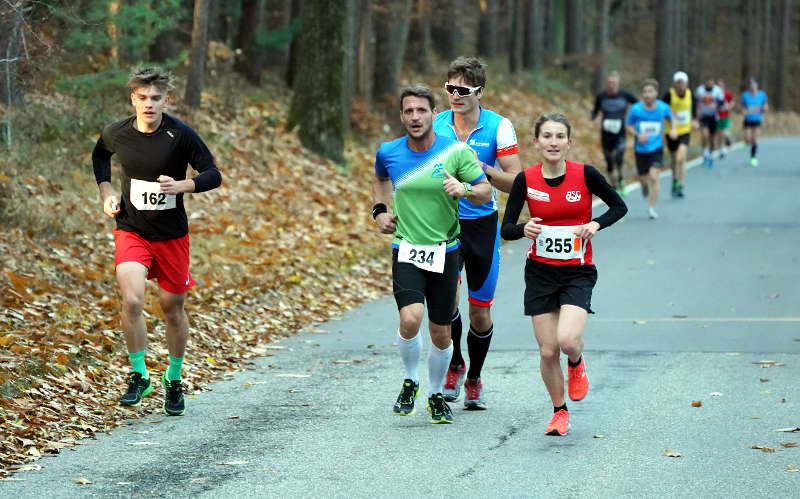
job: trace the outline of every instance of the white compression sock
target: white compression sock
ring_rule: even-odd
[[[406,339],[400,336],[398,329],[399,347],[405,370],[405,379],[410,379],[416,383],[419,383],[418,365],[422,348],[422,343],[419,331],[414,338]]]
[[[429,396],[442,392],[445,378],[453,352],[453,343],[443,351],[431,343],[428,359],[429,389]]]

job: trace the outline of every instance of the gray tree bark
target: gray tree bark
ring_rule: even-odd
[[[510,5],[511,24],[510,29],[509,60],[509,72],[514,73],[522,69],[523,46],[524,38],[524,0],[511,0]]]
[[[583,8],[581,0],[568,0],[566,3],[566,36],[565,57],[568,67],[575,68],[582,49],[581,22],[583,18]]]
[[[439,54],[441,58],[448,62],[456,58],[459,54],[461,46],[462,36],[459,20],[460,15],[464,7],[464,0],[432,0],[434,3],[434,12],[445,12],[448,14],[434,17],[434,28],[432,32],[432,36],[434,43],[434,47]]]
[[[780,7],[780,22],[778,51],[776,63],[776,80],[775,104],[777,109],[784,110],[789,110],[791,107],[789,96],[789,85],[790,81],[789,72],[790,60],[789,55],[790,47],[790,43],[792,36],[791,24],[792,12],[792,0],[782,0]]]
[[[359,37],[357,57],[357,93],[363,99],[367,106],[371,104],[373,97],[374,61],[375,59],[375,34],[373,24],[373,11],[374,9],[373,0],[362,0],[360,5],[362,12],[360,18]]]
[[[431,0],[414,0],[413,14],[409,37],[406,59],[411,64],[414,69],[420,73],[426,74],[432,72],[432,56],[431,19],[432,15],[431,6]]]
[[[208,36],[208,17],[210,0],[195,0],[194,7],[192,38],[189,70],[184,98],[186,105],[192,108],[199,108],[201,103],[201,95],[204,85],[205,68],[207,56]]]
[[[607,54],[610,34],[609,15],[611,0],[599,0],[598,11],[598,20],[595,34],[596,38],[595,43],[595,50],[597,62],[597,66],[595,72],[593,85],[595,92],[600,92],[604,86],[604,82],[608,68]]]
[[[479,55],[488,58],[492,58],[496,56],[497,52],[499,16],[499,2],[495,1],[488,1],[484,3],[481,1],[481,8],[479,16],[479,23],[477,41],[477,50]]]
[[[353,11],[352,3],[356,0],[331,0],[326,2],[308,1],[303,5],[298,44],[293,93],[289,116],[289,128],[299,127],[299,136],[304,146],[321,155],[338,162],[342,162],[347,119],[344,100],[346,79],[347,39],[346,16]]]
[[[409,28],[409,16],[412,4],[410,0],[375,0],[376,10],[374,19],[376,48],[374,84],[374,99],[381,100],[394,97],[397,91],[399,76],[406,48]]]
[[[674,29],[675,9],[675,0],[661,0],[659,4],[657,13],[655,53],[653,64],[653,68],[654,76],[659,83],[661,89],[665,89],[669,86],[671,72],[673,67],[672,41],[671,38]]]
[[[17,2],[13,4],[8,2],[1,2],[0,7],[0,61],[0,100],[3,104],[12,106],[21,105],[24,99],[23,87],[20,83],[18,72],[21,60],[25,58],[22,28],[26,6],[26,2]]]
[[[242,13],[234,46],[238,52],[234,65],[234,70],[243,75],[249,82],[259,85],[264,61],[264,57],[256,42],[256,38],[263,25],[265,13],[265,0],[242,0]]]

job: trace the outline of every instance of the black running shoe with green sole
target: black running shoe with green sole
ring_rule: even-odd
[[[120,405],[124,406],[135,407],[140,405],[143,397],[151,393],[153,388],[149,378],[143,378],[141,373],[137,372],[133,372],[129,374],[128,380],[129,382],[127,392],[120,398]]]
[[[419,383],[414,382],[410,379],[405,379],[400,393],[397,398],[396,402],[393,407],[393,411],[396,415],[405,416],[410,416],[416,413],[415,402],[419,392]]]
[[[437,393],[428,398],[427,409],[431,416],[431,423],[436,424],[453,424],[453,415],[449,406],[441,393]]]
[[[162,375],[162,384],[165,390],[165,400],[163,406],[164,413],[170,416],[180,416],[184,415],[186,411],[181,380],[167,380],[166,373],[165,371]]]

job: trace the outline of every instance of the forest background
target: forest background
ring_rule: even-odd
[[[800,90],[791,79],[800,73],[800,5],[792,0],[167,0],[0,0],[0,365],[0,476],[158,408],[152,399],[135,413],[116,405],[128,366],[118,319],[120,306],[113,269],[113,222],[103,215],[90,163],[91,150],[103,126],[132,113],[124,81],[133,66],[156,63],[174,71],[179,82],[170,111],[194,127],[208,143],[224,176],[222,188],[186,199],[192,234],[192,272],[198,282],[186,305],[192,325],[186,382],[189,394],[202,390],[212,380],[248,366],[248,358],[271,355],[269,342],[303,328],[323,334],[315,325],[389,291],[388,239],[378,234],[370,217],[372,162],[378,143],[400,136],[397,89],[404,84],[423,81],[437,91],[440,109],[448,107],[443,88],[448,62],[460,55],[478,55],[489,64],[484,105],[510,118],[516,127],[524,166],[534,163],[530,127],[541,112],[564,111],[574,124],[572,157],[603,167],[597,129],[589,120],[594,95],[611,69],[621,72],[623,87],[638,95],[641,80],[656,76],[665,91],[675,70],[687,71],[692,88],[706,75],[723,78],[737,95],[749,77],[756,77],[771,99],[765,134],[797,134],[800,130]],[[151,340],[150,368],[159,371],[166,366],[162,316],[151,293],[146,308]],[[741,136],[735,111],[733,137]]]

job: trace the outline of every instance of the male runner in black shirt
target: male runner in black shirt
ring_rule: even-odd
[[[612,71],[607,78],[605,89],[597,95],[591,117],[596,122],[600,119],[601,129],[601,142],[607,166],[609,179],[613,187],[624,195],[625,188],[623,169],[624,155],[626,143],[626,136],[624,123],[629,106],[636,103],[637,99],[627,91],[620,89],[619,75],[616,71]]]
[[[189,272],[189,247],[188,220],[183,204],[183,193],[208,191],[221,185],[221,176],[207,147],[192,128],[164,112],[172,88],[171,75],[157,68],[146,68],[133,72],[128,82],[135,115],[107,126],[103,131],[92,153],[93,167],[105,214],[116,219],[115,242],[116,273],[122,297],[122,324],[132,370],[127,391],[119,401],[122,406],[138,406],[152,388],[145,362],[147,331],[142,313],[146,280],[156,278],[159,286],[159,303],[166,319],[166,336],[169,353],[169,369],[161,375],[165,393],[164,412],[169,415],[184,415],[185,409],[181,379],[181,370],[188,333],[188,322],[184,309],[185,294],[195,284]],[[111,186],[111,157],[115,153],[122,167],[120,200]],[[191,179],[186,178],[187,163],[200,173]]]

